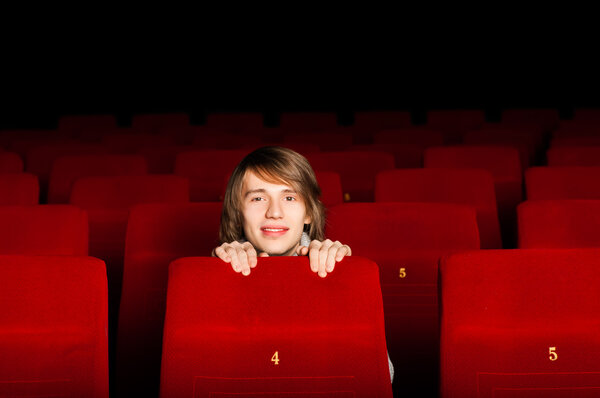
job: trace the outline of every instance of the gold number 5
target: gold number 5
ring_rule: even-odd
[[[406,272],[406,268],[400,268],[399,273],[399,277],[401,278],[405,278],[407,276]]]
[[[549,357],[550,361],[556,361],[558,358],[558,356],[556,352],[556,347],[549,347]]]

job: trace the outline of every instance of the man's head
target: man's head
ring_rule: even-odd
[[[272,255],[280,255],[289,254],[297,246],[305,224],[308,224],[306,231],[311,239],[324,240],[324,205],[318,200],[321,192],[310,164],[303,156],[287,148],[275,147],[263,147],[252,152],[243,159],[231,175],[225,195],[221,220],[220,238],[223,243],[246,239],[259,251],[264,251]]]

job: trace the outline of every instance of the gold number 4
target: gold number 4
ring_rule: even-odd
[[[407,276],[406,272],[406,268],[400,268],[399,273],[399,277],[401,278],[405,278]]]
[[[549,357],[550,361],[556,361],[558,358],[558,356],[556,352],[556,347],[549,347]]]
[[[278,352],[277,350],[272,357],[271,359],[272,363],[273,361],[275,365],[279,365],[279,361]]]

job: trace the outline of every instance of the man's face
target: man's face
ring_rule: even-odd
[[[285,185],[264,181],[255,174],[248,171],[243,179],[242,198],[243,227],[246,238],[255,248],[259,252],[265,252],[271,255],[292,255],[299,245],[304,225],[310,223],[310,219],[306,214],[306,206],[299,194],[289,185]]]

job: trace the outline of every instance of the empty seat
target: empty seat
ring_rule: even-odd
[[[540,124],[546,131],[550,131],[558,126],[560,119],[558,109],[546,108],[532,108],[528,109],[506,109],[502,111],[501,120],[504,123],[512,124],[535,123]]]
[[[485,249],[502,247],[493,177],[489,171],[478,169],[454,169],[428,168],[426,169],[404,169],[383,171],[378,174],[376,179],[375,200],[379,202],[429,202],[462,204],[472,206],[476,209],[481,243],[481,248]]]
[[[600,166],[600,146],[564,146],[558,147],[559,146],[550,148],[547,152],[547,160],[548,166]]]
[[[202,132],[202,134],[196,135],[193,139],[192,144],[203,149],[220,149],[224,150],[233,149],[237,149],[252,145],[256,146],[260,146],[262,142],[262,138],[258,135],[244,134],[239,134],[227,132],[214,132],[212,133]]]
[[[600,200],[536,200],[534,201],[527,201],[519,205],[518,210],[519,224],[519,248],[569,248],[600,247]]]
[[[287,144],[293,144],[312,143],[317,144],[321,151],[332,151],[341,150],[352,145],[353,141],[353,136],[346,132],[342,131],[335,129],[337,130],[331,131],[290,133],[286,133],[283,138],[284,147]]]
[[[193,258],[177,260],[170,265],[162,358],[161,397],[209,397],[217,393],[224,396],[287,396],[302,392],[307,396],[390,397],[392,393],[386,353],[383,313],[377,266],[371,261],[357,257],[347,257],[328,278],[322,279],[310,271],[308,257],[263,257],[249,278],[234,272],[218,258]]]
[[[210,113],[206,115],[206,126],[213,128],[223,129],[227,131],[235,132],[246,131],[255,129],[259,129],[263,127],[263,116],[261,113],[243,112],[232,112],[230,113]]]
[[[401,396],[435,396],[439,363],[438,285],[437,284],[439,258],[456,250],[479,249],[479,236],[475,209],[469,206],[450,204],[416,203],[347,203],[333,208],[328,211],[326,236],[333,240],[338,240],[352,247],[353,254],[370,258],[378,264],[383,298],[388,350],[395,368],[395,386]]]
[[[580,122],[595,122],[600,124],[600,108],[579,108],[574,110],[574,115],[573,120]]]
[[[521,164],[525,168],[534,163],[541,151],[543,143],[543,136],[539,126],[535,126],[531,129],[515,126],[509,126],[500,125],[496,126],[490,126],[477,130],[468,131],[464,134],[462,139],[464,144],[469,145],[483,145],[488,146],[492,145],[499,146],[510,146],[518,149],[521,156]]]
[[[186,145],[166,145],[164,146],[148,146],[139,148],[136,152],[145,158],[148,168],[148,172],[154,174],[173,174],[174,170],[175,160],[178,153],[192,150],[196,148]]]
[[[411,117],[410,112],[406,111],[360,111],[355,113],[354,118],[354,126],[360,128],[367,129],[374,133],[383,129],[394,128],[402,128],[411,126]]]
[[[363,151],[386,152],[391,154],[394,156],[396,168],[419,168],[423,167],[423,159],[424,147],[420,145],[408,144],[380,143],[382,144],[369,144],[353,145],[346,150],[357,151],[365,152]]]
[[[444,138],[442,132],[424,128],[413,127],[409,128],[387,129],[379,131],[374,134],[374,144],[407,144],[418,145],[423,147],[434,146],[441,146],[444,142]]]
[[[67,115],[59,117],[58,126],[59,131],[68,133],[76,136],[83,132],[96,131],[102,131],[104,130],[109,131],[117,128],[117,123],[116,119],[113,115],[104,114],[100,115]]]
[[[64,137],[65,135],[56,130],[44,129],[20,129],[16,130],[0,130],[0,148],[10,148],[12,142],[16,140],[31,139],[56,138],[54,137],[60,136]]]
[[[175,141],[173,137],[164,135],[140,133],[128,134],[121,134],[117,133],[115,134],[106,134],[102,136],[102,144],[109,148],[112,152],[121,153],[133,153],[142,147],[152,146],[159,147],[171,145],[175,145]]]
[[[43,146],[55,145],[62,146],[73,146],[82,144],[78,140],[63,138],[59,136],[50,136],[50,137],[13,140],[10,145],[10,150],[18,154],[25,160],[27,156],[27,153],[33,149]]]
[[[18,154],[10,152],[0,152],[0,173],[21,173],[24,169],[23,162]]]
[[[105,269],[102,261],[89,257],[49,256],[0,256],[0,335],[0,395],[7,397],[57,397],[62,396],[108,398],[107,298]]]
[[[39,186],[37,176],[27,173],[7,173],[5,174],[0,174],[0,206],[11,205],[36,205],[39,201]]]
[[[483,110],[469,109],[458,109],[454,110],[431,110],[427,112],[427,127],[437,130],[441,130],[445,133],[446,141],[450,143],[454,143],[459,142],[462,134],[467,131],[479,128],[485,123],[485,114]]]
[[[326,207],[330,207],[334,205],[341,204],[343,201],[343,193],[339,174],[335,172],[317,171],[315,174],[319,185],[321,189],[321,195],[320,200]]]
[[[54,161],[50,176],[48,198],[49,203],[68,203],[71,190],[73,184],[78,178],[92,176],[142,175],[147,173],[147,166],[144,158],[139,155],[76,155],[60,157]]]
[[[131,211],[127,228],[122,294],[119,315],[117,347],[117,387],[120,396],[157,396],[159,389],[161,350],[169,262],[181,257],[194,256],[209,256],[212,250],[220,244],[218,236],[221,212],[221,203],[208,202],[188,204],[142,204],[134,206]]]
[[[525,176],[527,199],[532,200],[576,199],[600,199],[600,167],[535,167],[527,170]]]
[[[333,112],[283,112],[280,117],[280,127],[287,130],[301,132],[321,130],[334,129],[337,127],[337,114]]]
[[[362,202],[373,201],[374,197],[375,179],[375,175],[380,171],[394,168],[394,158],[390,153],[378,152],[347,151],[342,152],[310,153],[306,157],[315,171],[330,171],[337,172],[340,176],[344,193],[345,200],[349,201]]]
[[[426,149],[424,157],[425,167],[444,168],[480,168],[490,171],[494,179],[494,183],[500,223],[503,234],[503,241],[507,244],[511,243],[511,246],[515,244],[514,238],[516,234],[516,207],[523,199],[523,186],[522,169],[518,150],[510,147],[492,146],[455,146],[451,147],[432,147]]]
[[[165,113],[163,114],[137,114],[132,116],[132,128],[141,133],[155,133],[170,128],[184,128],[190,125],[189,115],[185,113]]]
[[[442,308],[441,349],[441,396],[445,398],[506,397],[597,397],[600,381],[597,354],[600,350],[600,249],[540,250],[532,249],[470,252],[452,255],[441,263]]]
[[[550,145],[551,147],[572,146],[579,147],[596,146],[600,146],[600,135],[595,136],[581,136],[559,137],[553,138]]]
[[[204,151],[195,151],[183,152],[176,155],[175,166],[175,174],[189,178],[190,182],[190,196],[191,200],[196,202],[205,201],[220,201],[224,193],[229,176],[238,164],[250,151],[242,150],[208,150]]]
[[[84,256],[88,255],[88,220],[86,212],[70,205],[41,205],[37,206],[0,206],[0,254],[49,255],[57,255]]]

